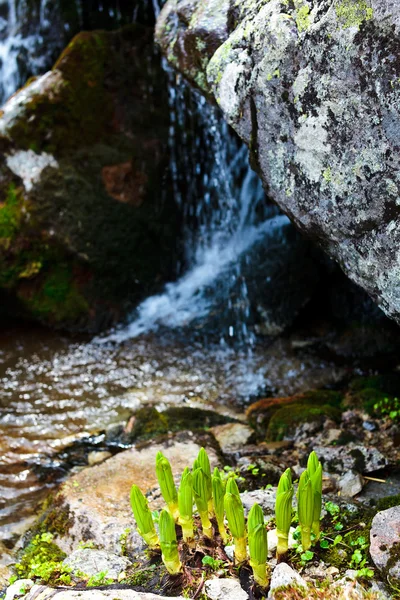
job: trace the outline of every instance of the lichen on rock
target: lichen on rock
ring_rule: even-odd
[[[200,86],[208,97],[219,104],[227,121],[250,147],[252,165],[261,176],[268,193],[299,228],[320,245],[336,261],[353,281],[365,289],[389,316],[400,322],[399,184],[400,80],[400,52],[399,17],[396,7],[381,0],[338,0],[290,3],[273,0],[266,2],[239,2],[231,0],[227,10],[225,3],[220,9],[220,19],[228,12],[228,28],[224,35],[221,28],[217,28],[221,40],[218,48],[201,63],[195,47],[200,47],[206,36],[202,30],[189,31],[197,40],[186,53],[187,28],[183,27],[173,0],[168,0],[157,26],[157,38],[167,57],[192,83],[200,78],[208,84]],[[191,23],[210,3],[190,2]],[[172,30],[167,31],[166,22],[174,24]]]

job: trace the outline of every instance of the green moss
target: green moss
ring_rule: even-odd
[[[7,250],[10,246],[11,242],[18,232],[21,223],[22,195],[21,191],[14,183],[10,183],[6,193],[4,201],[0,203],[0,248]]]
[[[359,28],[361,24],[365,21],[371,20],[373,17],[373,9],[367,4],[366,0],[342,0],[341,2],[337,3],[335,9],[338,22],[342,28],[357,27]]]
[[[67,555],[52,541],[52,534],[48,533],[43,533],[34,537],[24,551],[18,563],[15,564],[15,572],[19,579],[32,578],[39,579],[46,583],[54,583],[58,581],[61,576],[69,573],[70,569],[64,566],[62,562]]]
[[[73,522],[68,507],[65,503],[63,496],[59,493],[55,497],[50,494],[43,504],[39,516],[32,529],[33,535],[40,535],[44,533],[50,533],[61,537],[66,535],[72,526]]]
[[[300,424],[317,420],[321,420],[321,424],[325,418],[330,418],[338,422],[341,414],[339,409],[326,404],[318,406],[314,404],[300,403],[302,404],[293,404],[281,408],[274,413],[270,420],[267,431],[267,439],[273,441],[277,441],[281,440],[286,436],[291,434]]]
[[[187,407],[172,407],[162,412],[157,411],[155,407],[144,407],[135,412],[135,422],[132,431],[129,436],[132,441],[145,440],[153,438],[158,435],[185,430],[189,429],[193,431],[206,429],[212,426],[218,425],[233,421],[234,420],[217,413],[200,409]]]
[[[375,410],[374,405],[383,403],[387,398],[390,402],[396,396],[400,396],[400,376],[396,373],[391,373],[387,375],[372,376],[356,378],[350,382],[347,403],[352,406],[361,407],[365,409],[370,414],[375,414]]]
[[[396,495],[389,496],[379,499],[376,505],[376,507],[378,511],[382,511],[396,506],[400,506],[400,494],[396,494]]]
[[[72,266],[66,263],[61,263],[53,265],[38,287],[26,296],[19,296],[32,316],[57,324],[65,321],[72,322],[79,320],[80,316],[88,314],[89,308],[88,303],[80,291],[73,277]]]
[[[19,119],[10,129],[9,134],[20,148],[31,149],[37,152],[46,151],[59,156],[71,148],[94,143],[111,131],[113,108],[111,95],[106,91],[105,83],[107,58],[111,51],[109,46],[110,34],[103,32],[82,32],[76,36],[64,51],[52,70],[61,72],[62,79],[54,81],[54,94],[35,94],[26,105],[23,119]]]

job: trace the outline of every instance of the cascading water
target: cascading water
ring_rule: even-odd
[[[200,94],[191,90],[185,82],[170,69],[164,60],[164,68],[168,73],[171,122],[170,133],[171,171],[175,184],[175,196],[182,213],[184,233],[185,269],[178,281],[167,284],[163,293],[147,298],[136,310],[129,325],[114,332],[101,340],[120,342],[163,327],[174,329],[190,327],[203,328],[212,312],[218,312],[218,329],[222,339],[232,338],[251,346],[254,342],[254,333],[249,326],[252,316],[245,275],[242,271],[241,258],[260,240],[270,238],[284,244],[284,239],[280,234],[290,221],[273,206],[265,207],[266,201],[260,180],[250,168],[247,148],[232,134],[217,108],[210,106]],[[258,216],[259,205],[263,206],[263,219]]]

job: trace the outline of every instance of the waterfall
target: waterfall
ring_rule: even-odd
[[[250,325],[253,319],[251,302],[248,296],[247,282],[242,267],[243,259],[257,242],[270,238],[275,241],[289,221],[273,207],[265,208],[265,197],[260,180],[250,167],[247,148],[234,136],[217,108],[210,106],[200,94],[189,89],[188,85],[164,63],[170,81],[170,169],[175,185],[175,197],[182,213],[184,226],[185,270],[177,280],[166,285],[162,293],[148,298],[136,309],[129,324],[113,332],[102,340],[120,342],[160,328],[203,328],[212,313],[217,313],[218,332],[223,340],[232,339],[251,346],[254,342],[254,333]],[[263,219],[258,218],[256,209],[263,205]]]

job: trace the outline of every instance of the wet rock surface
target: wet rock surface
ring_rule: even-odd
[[[79,34],[64,51],[52,70],[28,84],[4,105],[0,118],[0,169],[1,175],[0,198],[0,288],[4,294],[3,310],[29,317],[50,325],[75,330],[96,330],[121,316],[129,305],[158,287],[175,270],[178,218],[168,174],[168,135],[169,113],[166,79],[153,44],[151,27],[133,25],[114,33],[98,32]]]
[[[390,82],[399,81],[399,63],[393,59],[399,48],[398,16],[395,8],[380,0],[367,3],[334,1],[314,3],[312,8],[305,3],[290,7],[278,0],[271,2],[201,2],[168,0],[158,21],[157,39],[170,62],[220,106],[228,122],[251,148],[253,166],[259,172],[270,195],[299,228],[319,243],[329,255],[336,259],[349,277],[368,292],[387,314],[400,322],[400,296],[398,282],[400,254],[392,249],[398,247],[398,212],[396,207],[398,158],[397,140],[399,88]]]

